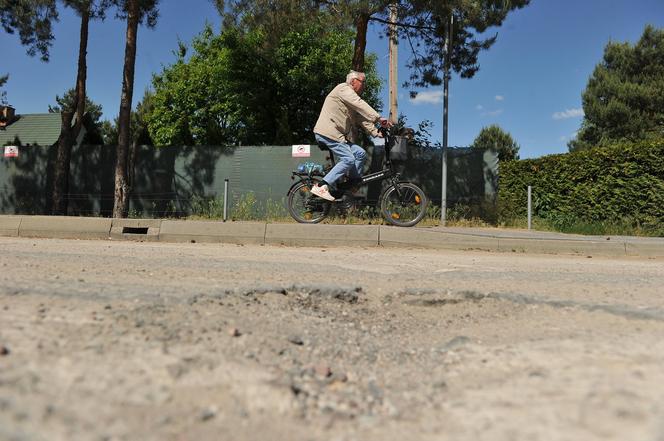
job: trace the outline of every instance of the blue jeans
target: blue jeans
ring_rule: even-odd
[[[336,188],[335,183],[347,173],[350,179],[357,179],[361,177],[366,159],[366,153],[364,149],[358,145],[339,142],[315,133],[315,139],[319,142],[325,144],[334,155],[336,164],[323,179],[332,188]]]

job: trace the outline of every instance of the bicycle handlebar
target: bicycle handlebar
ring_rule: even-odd
[[[390,136],[391,136],[391,132],[389,128],[380,126],[378,129],[379,133],[386,139]]]

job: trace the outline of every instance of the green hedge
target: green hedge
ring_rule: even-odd
[[[661,229],[664,225],[664,139],[634,144],[624,144],[565,154],[547,156],[535,159],[507,162],[500,165],[499,182],[499,219],[504,222],[527,216],[527,186],[532,185],[533,215],[557,223],[581,221],[586,222],[626,221],[645,228]]]

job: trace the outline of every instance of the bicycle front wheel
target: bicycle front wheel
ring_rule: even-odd
[[[387,188],[381,196],[380,201],[381,213],[388,223],[396,226],[409,227],[413,226],[420,222],[425,215],[428,201],[422,189],[412,183],[400,182]]]
[[[315,183],[309,183],[302,181],[293,186],[289,192],[287,202],[287,206],[290,214],[298,223],[309,223],[313,224],[321,222],[328,215],[331,203],[310,193],[311,187]]]

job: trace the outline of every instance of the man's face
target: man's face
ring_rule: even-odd
[[[355,78],[353,79],[351,84],[354,91],[359,95],[363,92],[364,88],[364,85],[366,78],[365,76],[360,76],[360,78]]]

